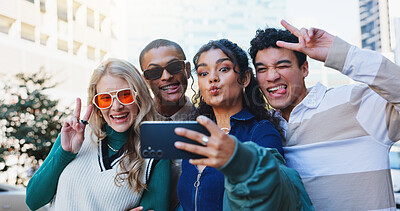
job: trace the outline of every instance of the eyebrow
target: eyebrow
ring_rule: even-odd
[[[228,58],[220,58],[222,59],[218,59],[216,62],[216,64],[219,64],[223,62],[228,60],[229,61],[231,60]],[[200,63],[202,64],[198,64],[197,67],[206,66],[208,65],[205,63]]]
[[[291,64],[292,62],[289,60],[279,60],[273,65],[278,65],[283,63],[287,63]],[[267,66],[263,64],[264,63],[259,62],[257,63],[255,63],[255,67],[260,66]]]
[[[153,63],[150,63],[147,67],[147,69],[152,66],[157,66],[161,67],[161,65]],[[174,58],[170,60],[167,62],[167,65],[171,63],[171,62],[178,61],[180,60],[176,58]]]

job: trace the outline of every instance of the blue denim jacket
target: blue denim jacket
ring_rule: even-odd
[[[182,172],[178,184],[178,197],[183,210],[196,210],[195,207],[197,207],[197,211],[208,210],[214,210],[218,211],[223,209],[224,188],[224,175],[214,168],[206,167],[200,175],[196,166],[190,164],[187,160],[182,160]],[[283,156],[282,142],[280,134],[268,120],[257,121],[254,115],[245,108],[238,113],[234,115],[230,118],[231,129],[229,134],[234,136],[242,142],[246,142],[251,141],[261,146],[271,148],[276,148]]]

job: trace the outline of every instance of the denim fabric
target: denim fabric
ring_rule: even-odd
[[[257,121],[254,116],[245,108],[230,118],[231,129],[229,134],[237,137],[239,141],[244,142],[251,141],[256,143],[261,146],[271,148],[276,148],[283,156],[282,141],[280,135],[271,123],[267,120]],[[200,178],[200,183],[197,194],[197,211],[208,210],[222,210],[224,194],[224,175],[214,168],[206,167],[203,171]],[[182,172],[178,184],[178,197],[183,210],[195,210],[195,195],[196,189],[194,185],[197,179],[198,171],[197,167],[190,164],[187,160],[182,160]]]

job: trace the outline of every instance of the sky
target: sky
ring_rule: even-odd
[[[287,19],[300,29],[302,27],[307,28],[314,27],[323,29],[332,34],[339,36],[352,44],[358,44],[357,41],[360,35],[359,10],[359,5],[358,0],[334,0],[336,1],[328,0],[287,0]]]
[[[348,42],[355,45],[360,45],[360,29],[359,6],[359,0],[300,0],[286,0],[287,4],[287,17],[288,21],[292,22],[295,26],[300,28],[303,27],[307,28],[312,27],[322,28],[332,34],[339,36]],[[389,12],[391,17],[400,17],[400,0],[389,0]],[[396,40],[391,40],[393,44]]]

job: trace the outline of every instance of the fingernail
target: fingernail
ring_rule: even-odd
[[[180,133],[184,130],[181,128],[175,128],[175,132],[178,133]]]
[[[182,146],[182,143],[180,142],[175,142],[174,144],[175,148],[176,146],[177,148]]]
[[[205,121],[206,121],[206,117],[204,116],[199,116],[198,119],[199,122],[202,123]]]

